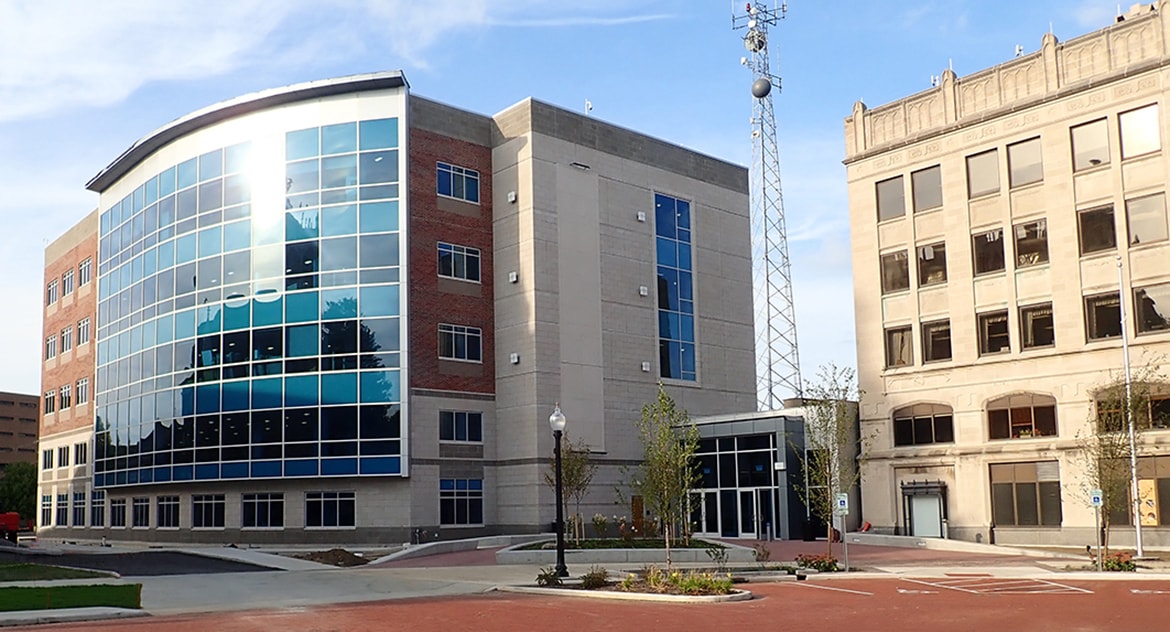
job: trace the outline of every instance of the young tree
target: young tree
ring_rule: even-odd
[[[576,510],[573,515],[574,539],[579,543],[584,534],[583,521],[580,512],[580,505],[591,484],[598,467],[596,463],[592,460],[588,443],[583,438],[573,443],[566,433],[562,440],[562,463],[563,515],[568,515],[568,502],[572,498]],[[555,491],[556,482],[555,475],[555,455],[550,457],[549,469],[544,475],[545,484]]]
[[[828,553],[832,553],[833,527],[836,494],[851,490],[860,480],[859,460],[864,459],[865,443],[859,436],[857,402],[860,396],[854,370],[830,363],[818,369],[817,380],[806,388],[804,430],[804,445],[793,445],[805,476],[806,485],[798,490],[801,498],[811,514],[827,524]]]
[[[643,446],[643,457],[630,484],[634,492],[642,497],[646,507],[655,518],[661,521],[662,532],[665,542],[667,567],[671,568],[671,540],[686,530],[688,493],[699,484],[699,474],[694,462],[699,443],[699,433],[686,411],[677,407],[660,381],[656,401],[643,406],[641,419],[638,425],[640,438]]]
[[[32,463],[17,463],[8,465],[0,479],[0,511],[6,512],[13,511],[18,512],[23,520],[30,520],[34,518],[36,509],[36,496],[37,474],[36,465]]]

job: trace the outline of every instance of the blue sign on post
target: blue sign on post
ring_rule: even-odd
[[[838,515],[849,515],[848,493],[838,493],[836,497],[835,512]]]
[[[1095,489],[1090,492],[1090,502],[1091,506],[1099,508],[1103,506],[1103,491],[1099,489]]]

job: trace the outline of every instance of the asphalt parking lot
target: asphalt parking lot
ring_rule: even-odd
[[[124,577],[141,577],[156,576],[271,571],[272,569],[236,561],[172,551],[154,551],[75,553],[56,554],[29,552],[18,554],[0,549],[0,564],[33,563],[115,572]]]

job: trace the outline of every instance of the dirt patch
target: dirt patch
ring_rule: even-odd
[[[317,551],[299,554],[295,555],[294,557],[319,563],[342,567],[351,567],[363,565],[369,563],[368,559],[341,548],[336,548],[326,551]]]

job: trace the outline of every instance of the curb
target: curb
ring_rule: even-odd
[[[148,617],[152,615],[148,611],[108,607],[96,607],[94,608],[69,608],[53,610],[18,611],[0,612],[0,627],[10,627],[62,623],[70,623]]]
[[[683,603],[717,603],[752,600],[754,596],[750,591],[737,589],[732,594],[703,596],[693,595],[673,595],[653,593],[624,592],[609,590],[583,590],[526,586],[498,586],[493,589],[502,592],[597,599]]]

